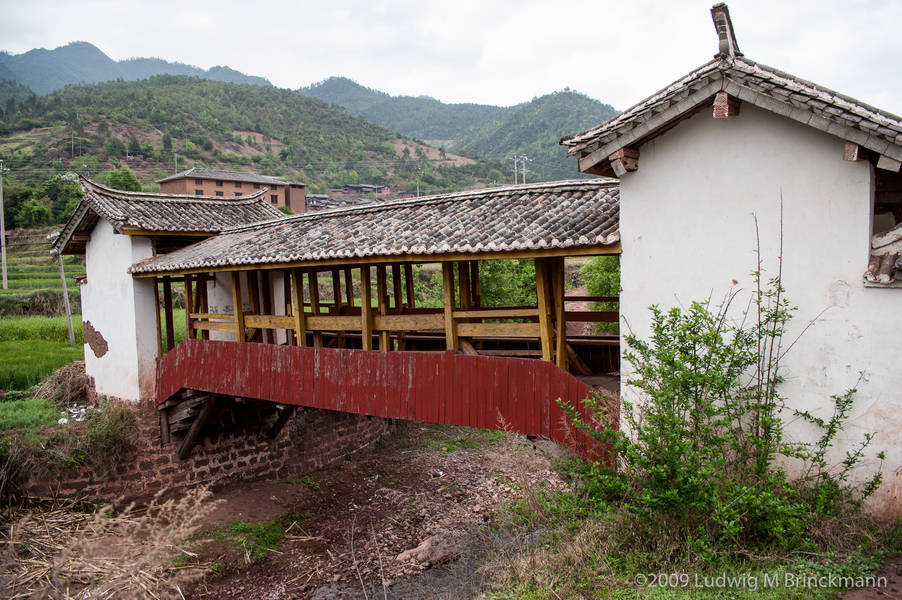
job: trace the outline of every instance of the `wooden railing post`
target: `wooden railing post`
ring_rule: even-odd
[[[167,339],[166,348],[167,352],[171,351],[174,347],[174,334],[173,305],[171,281],[170,276],[163,276],[164,300],[164,307]]]
[[[565,266],[563,257],[557,257],[549,259],[552,266],[553,297],[556,328],[556,365],[563,370],[568,370],[568,356],[566,340],[567,333],[565,307],[564,297],[565,293]]]
[[[373,350],[372,336],[373,326],[373,319],[371,301],[371,293],[370,268],[368,264],[361,267],[361,275],[360,279],[361,285],[361,322],[362,350]]]
[[[535,261],[535,268],[540,330],[540,339],[542,354],[542,360],[548,362],[553,361],[552,335],[550,314],[549,281],[547,260],[543,258],[537,258]]]
[[[292,310],[295,321],[295,333],[297,346],[302,347],[306,345],[306,324],[303,299],[303,291],[302,268],[293,268],[291,274],[290,280],[291,290],[291,302]]]
[[[314,268],[310,267],[308,270],[308,281],[312,314],[314,316],[320,316],[321,312],[319,298],[318,275]],[[323,337],[322,332],[316,331],[314,333],[314,347],[323,347]]]
[[[233,270],[232,277],[233,311],[235,319],[235,325],[236,341],[240,343],[245,342],[245,327],[243,306],[240,277],[240,272]]]
[[[413,265],[405,262],[404,267],[405,289],[408,308],[415,308],[415,291],[413,275]]]
[[[443,283],[443,293],[445,324],[446,345],[449,350],[457,353],[459,345],[458,343],[457,324],[453,315],[455,304],[454,263],[449,261],[442,263]]]
[[[262,270],[260,273],[260,282],[262,301],[262,310],[264,315],[273,315],[273,306],[271,292],[269,270]],[[263,343],[276,343],[276,331],[269,329],[263,329]]]
[[[387,279],[387,271],[384,263],[377,265],[377,300],[379,316],[387,316],[388,312]],[[379,351],[389,351],[391,342],[390,332],[386,330],[379,330]]]
[[[190,339],[194,337],[193,327],[191,314],[195,312],[193,297],[192,275],[188,274],[184,275],[185,299],[185,311],[186,333],[186,338]]]

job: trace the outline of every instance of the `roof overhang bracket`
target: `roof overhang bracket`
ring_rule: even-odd
[[[639,150],[632,148],[626,147],[618,150],[608,157],[611,167],[618,178],[622,177],[628,172],[632,172],[638,169]]]
[[[735,97],[731,96],[725,92],[720,92],[716,94],[714,103],[713,118],[718,119],[725,119],[731,117],[738,116],[740,108],[741,100]]]

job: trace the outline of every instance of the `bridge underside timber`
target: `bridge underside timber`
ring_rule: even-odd
[[[592,420],[582,401],[596,390],[551,362],[498,356],[474,356],[440,352],[375,352],[362,350],[186,339],[157,362],[157,405],[160,410],[163,442],[181,441],[180,457],[185,458],[198,437],[254,424],[269,424],[269,435],[275,436],[297,407],[324,409],[378,417],[504,430],[553,440],[584,456],[608,461],[611,449],[596,442],[568,424],[558,399],[576,409],[583,419]],[[619,402],[614,399],[604,401],[604,415],[615,427],[619,418]]]

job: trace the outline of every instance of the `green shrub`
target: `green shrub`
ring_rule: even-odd
[[[0,317],[31,316],[56,316],[65,314],[65,305],[61,287],[56,289],[37,289],[27,292],[21,292],[0,295]],[[70,288],[68,291],[70,308],[74,316],[81,313],[80,290]],[[81,319],[75,316],[75,320]]]
[[[586,285],[587,295],[597,297],[620,297],[620,256],[598,256],[591,259],[581,268],[580,273]],[[590,305],[590,310],[619,313],[619,303],[609,302],[595,302]],[[612,322],[608,323],[597,323],[596,331],[600,333],[619,334],[619,322]]]
[[[618,471],[596,466],[588,473],[597,502],[625,503],[630,513],[643,521],[646,535],[674,537],[698,559],[708,562],[721,552],[756,552],[775,547],[783,551],[808,551],[812,549],[811,527],[818,521],[856,510],[880,483],[880,474],[858,490],[848,483],[848,474],[861,460],[871,437],[866,435],[858,449],[848,454],[839,472],[831,472],[826,456],[850,411],[856,390],[833,396],[834,416],[823,421],[803,412],[793,411],[793,415],[821,428],[823,435],[814,445],[785,442],[780,414],[787,406],[778,389],[783,380],[780,364],[782,335],[794,309],[785,300],[779,277],[762,289],[759,272],[754,274],[758,284],[751,310],[738,320],[730,314],[731,295],[717,307],[709,301],[665,312],[654,305],[651,338],[646,341],[633,334],[627,336],[624,358],[632,367],[630,384],[640,392],[638,403],[623,401],[627,432],[596,429],[565,406],[574,422],[598,440],[614,442],[622,468]],[[801,461],[808,466],[805,476],[793,482],[786,473],[780,460],[787,457]],[[600,399],[587,399],[587,404],[600,415]],[[659,567],[670,560],[662,554]]]
[[[54,405],[44,400],[36,399],[25,399],[21,400],[0,401],[0,431],[28,428],[34,428],[55,425],[62,415]]]

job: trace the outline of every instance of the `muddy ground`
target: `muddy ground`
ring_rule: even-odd
[[[512,548],[493,532],[499,523],[511,519],[504,506],[515,507],[530,487],[564,488],[551,463],[565,451],[554,444],[539,442],[535,445],[519,436],[454,427],[404,423],[370,450],[347,457],[347,461],[305,477],[284,481],[234,485],[215,491],[214,498],[221,501],[212,514],[190,561],[209,567],[213,572],[184,592],[187,599],[216,598],[251,600],[273,600],[293,598],[472,598],[485,583],[480,567],[489,558]],[[229,523],[274,524],[286,532],[286,540],[273,549],[250,541],[244,526]],[[425,547],[409,556],[398,557],[426,542]]]

